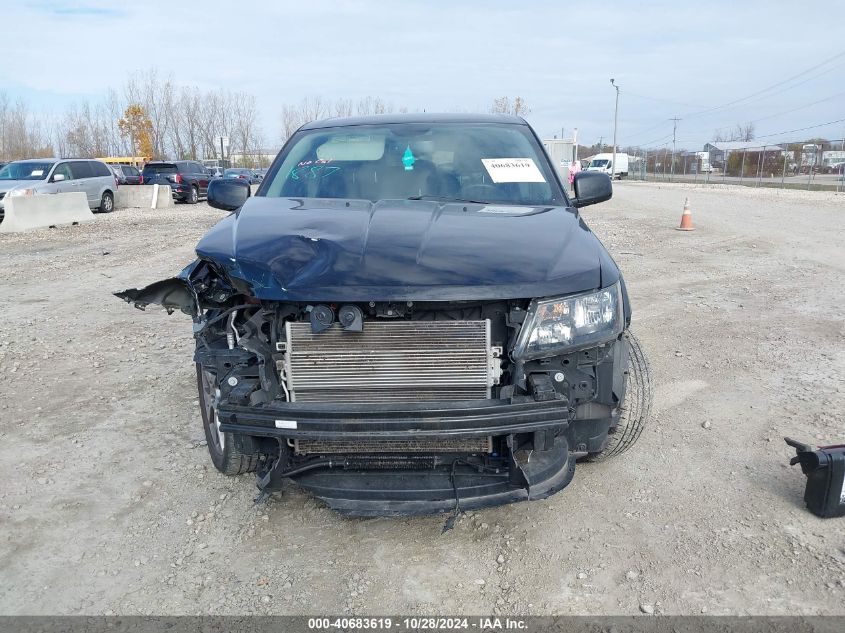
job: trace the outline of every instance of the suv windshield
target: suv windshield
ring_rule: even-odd
[[[45,180],[53,164],[52,162],[13,162],[0,169],[0,180]]]
[[[376,201],[386,199],[428,199],[487,202],[539,206],[565,204],[565,198],[536,139],[528,126],[515,124],[455,123],[398,123],[394,124],[349,126],[301,131],[290,142],[281,162],[265,177],[264,195],[271,197],[349,198]]]

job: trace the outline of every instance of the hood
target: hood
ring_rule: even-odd
[[[246,283],[256,298],[268,300],[317,301],[475,300],[540,297],[590,290],[614,283],[618,274],[613,265],[614,279],[602,279],[602,263],[613,262],[573,207],[521,207],[424,201],[388,200],[375,203],[358,200],[326,200],[253,197],[236,213],[222,220],[201,240],[196,249],[199,258],[213,262],[239,286]]]
[[[39,184],[44,181],[22,180],[0,180],[0,193],[7,192],[12,189],[22,185],[26,186],[33,187]]]

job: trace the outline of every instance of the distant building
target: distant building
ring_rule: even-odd
[[[766,143],[759,140],[753,140],[749,141],[722,141],[710,142],[704,145],[703,150],[709,154],[709,164],[723,169],[731,153],[739,151],[759,152],[764,150],[767,152],[782,152],[785,150],[780,146]]]

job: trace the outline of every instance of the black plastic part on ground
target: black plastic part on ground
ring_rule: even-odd
[[[797,455],[791,461],[792,465],[800,463],[803,472],[807,477],[804,499],[807,507],[812,513],[824,518],[845,516],[845,445],[821,447],[815,450],[809,445],[798,442],[789,438],[785,438],[787,443],[796,449]]]

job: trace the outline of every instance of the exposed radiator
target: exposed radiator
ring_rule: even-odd
[[[491,347],[489,320],[472,321],[412,321],[390,322],[366,321],[362,332],[343,331],[337,324],[325,331],[313,334],[309,322],[286,322],[286,343],[284,375],[291,401],[306,402],[376,403],[480,399],[489,398],[491,386],[499,382],[501,349]]]

